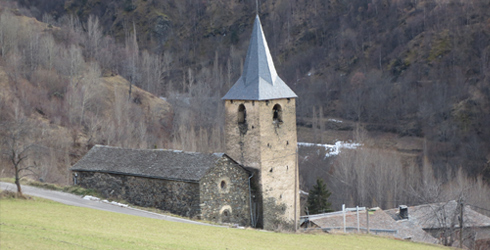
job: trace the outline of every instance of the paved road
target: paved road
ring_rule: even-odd
[[[98,201],[84,199],[80,196],[62,192],[47,190],[30,186],[22,185],[23,194],[40,197],[69,205],[89,208],[112,212],[144,217],[156,219],[160,219],[174,222],[178,222],[210,226],[216,226],[209,224],[203,223],[185,219],[150,212],[133,208],[120,206]],[[10,183],[0,182],[0,189],[5,190],[17,191],[15,184]]]

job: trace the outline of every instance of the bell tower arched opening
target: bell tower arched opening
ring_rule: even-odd
[[[277,123],[281,123],[283,122],[282,115],[282,108],[279,104],[275,104],[277,105],[274,105],[273,110],[273,122]]]
[[[245,104],[240,104],[238,108],[238,118],[237,116],[238,120],[237,119],[238,123],[238,124],[242,124],[246,123],[246,109],[244,105]]]

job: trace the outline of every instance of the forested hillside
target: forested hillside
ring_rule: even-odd
[[[336,139],[360,142],[366,146],[364,150],[335,160],[322,159],[303,165],[303,188],[309,188],[315,182],[305,169],[324,177],[332,190],[332,197],[351,197],[334,203],[349,202],[355,205],[381,205],[387,207],[400,202],[417,203],[437,199],[433,197],[417,197],[416,193],[423,193],[423,177],[431,178],[433,186],[448,190],[455,177],[459,176],[469,183],[490,182],[490,3],[485,0],[350,0],[268,0],[259,2],[259,11],[267,40],[279,74],[299,96],[297,108],[299,139],[317,143],[333,143]],[[156,127],[145,122],[147,137],[162,141],[164,146],[201,151],[223,151],[223,123],[221,98],[240,75],[256,10],[255,1],[139,0],[109,1],[90,0],[84,1],[58,0],[48,1],[21,0],[2,2],[1,65],[8,74],[9,87],[18,91],[18,86],[35,87],[38,102],[30,101],[19,109],[26,113],[36,113],[80,136],[89,137],[90,131],[107,129],[106,125],[90,123],[94,113],[93,106],[82,104],[82,110],[91,110],[70,121],[73,112],[66,111],[66,117],[55,118],[59,112],[49,108],[69,105],[71,88],[79,75],[92,72],[95,63],[103,76],[121,76],[125,79],[131,107],[138,107],[140,101],[130,90],[136,86],[166,100],[172,105],[173,113],[170,124],[155,120]],[[48,24],[36,37],[20,42],[9,40],[8,31],[14,25],[3,20],[23,15],[28,16]],[[40,62],[31,60],[33,41],[38,41],[39,46],[51,43],[58,46]],[[370,181],[361,178],[369,175],[354,168],[364,166],[385,166],[385,170],[370,170]],[[68,63],[74,55],[79,55],[85,66],[76,72]],[[138,145],[134,139],[125,144],[112,140],[112,144],[136,147],[148,147],[160,144],[153,142]],[[17,116],[6,98],[2,98],[4,117]],[[394,186],[391,172],[399,172],[400,191],[385,193]],[[361,193],[371,188],[386,171],[388,178],[371,193]],[[107,137],[98,136],[91,142],[109,144]],[[334,180],[351,181],[357,183],[346,187]],[[15,94],[23,104],[25,92]],[[67,59],[66,63],[56,63],[63,54]],[[343,174],[346,180],[331,177]],[[433,196],[439,196],[441,191],[435,189]],[[455,191],[452,197],[464,195]],[[127,133],[135,134],[136,126]]]
[[[69,168],[95,144],[115,145],[125,147],[138,147],[148,148],[169,146],[173,112],[168,102],[134,86],[121,76],[112,73],[101,67],[98,61],[91,58],[85,42],[92,37],[89,33],[82,30],[68,30],[44,23],[19,14],[18,10],[2,6],[2,12],[0,18],[0,136],[2,158],[0,170],[2,177],[13,177],[13,166],[18,166],[22,176],[49,182],[68,184],[71,180]]]

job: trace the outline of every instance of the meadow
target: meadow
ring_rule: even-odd
[[[443,249],[443,247],[416,243],[368,235],[335,235],[323,233],[284,233],[245,229],[224,228],[177,223],[70,206],[38,198],[23,199],[3,198],[0,201],[0,249],[7,249]]]

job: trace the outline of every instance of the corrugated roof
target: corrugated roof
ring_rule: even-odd
[[[267,43],[265,36],[263,32],[259,17],[257,14],[255,21],[251,38],[246,58],[242,75],[222,99],[227,100],[266,100],[288,98],[297,98],[297,96],[284,82],[277,74]]]
[[[226,154],[220,153],[209,154],[190,152],[186,152],[175,150],[169,150],[157,149],[153,150],[143,149],[130,149],[96,145],[80,160],[72,167],[71,171],[88,171],[130,175],[153,178],[191,182],[198,182],[205,174],[207,170],[215,166],[217,161]]]
[[[400,221],[396,221],[384,211],[378,208],[377,210],[369,212],[369,226],[370,230],[397,230],[393,235],[394,237],[402,239],[410,239],[417,242],[437,243],[438,241],[419,227],[406,220]],[[324,214],[322,216],[313,216],[308,220],[321,228],[343,228],[343,217],[342,213],[337,212]],[[357,227],[357,212],[346,212],[346,227],[355,228]],[[359,227],[363,228],[367,228],[366,210],[359,212]]]
[[[452,200],[447,202],[435,203],[408,207],[408,212],[409,220],[415,224],[425,229],[437,229],[451,226],[451,223],[455,223],[454,227],[459,227],[460,208],[455,200]],[[490,218],[471,209],[471,207],[466,205],[463,210],[464,224],[465,227],[490,227]],[[393,219],[397,220],[401,219],[398,213],[399,209],[391,209],[386,211]]]

